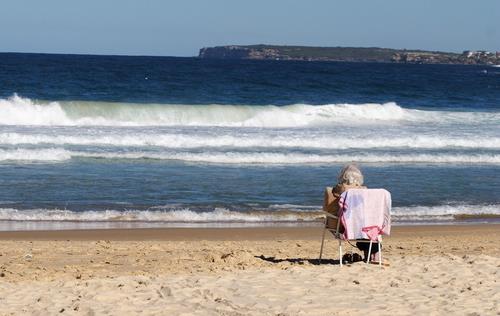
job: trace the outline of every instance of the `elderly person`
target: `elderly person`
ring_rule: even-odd
[[[338,176],[338,183],[333,187],[327,187],[325,191],[324,197],[323,210],[336,216],[338,216],[339,206],[339,201],[341,194],[350,189],[362,189],[366,188],[364,185],[364,178],[362,172],[356,164],[348,164],[342,168]],[[364,253],[364,260],[367,260],[368,249],[369,243],[359,242],[356,245],[358,249],[362,250]],[[337,228],[337,219],[328,218],[327,225],[330,228]],[[378,250],[378,243],[373,243],[372,250],[373,260]],[[344,260],[353,261],[357,261],[356,258],[343,258]],[[344,229],[340,226],[339,229],[341,233]],[[350,254],[346,254],[347,257]]]
[[[323,207],[323,210],[336,216],[338,216],[340,195],[349,189],[353,189],[367,188],[363,185],[364,181],[364,178],[362,173],[358,166],[354,164],[348,164],[342,168],[338,176],[338,182],[335,187],[327,187],[325,191]],[[337,224],[336,220],[329,218],[328,227],[335,228]]]

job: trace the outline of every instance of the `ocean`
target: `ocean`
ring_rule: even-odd
[[[356,162],[363,169],[367,187],[389,189],[393,200],[392,218],[395,224],[453,224],[500,222],[500,68],[483,66],[271,61],[216,60],[191,58],[28,54],[0,53],[0,230],[128,227],[306,225],[318,223],[324,188],[335,184],[338,171],[345,163]]]

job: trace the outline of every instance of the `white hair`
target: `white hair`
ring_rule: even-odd
[[[338,183],[340,184],[355,185],[362,186],[364,182],[364,178],[362,173],[358,166],[355,164],[348,164],[343,167],[339,174],[338,179]]]

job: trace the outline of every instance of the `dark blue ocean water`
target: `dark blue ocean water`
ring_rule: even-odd
[[[300,103],[320,105],[342,103],[376,103],[395,102],[401,106],[410,107],[482,109],[499,109],[500,69],[486,66],[390,64],[380,63],[355,63],[271,61],[206,60],[193,58],[101,56],[78,55],[13,54],[0,54],[1,85],[0,97],[7,98],[16,93],[23,97],[46,100],[75,100],[144,103],[187,104],[213,104],[286,105]]]
[[[162,224],[203,222],[217,225],[224,222],[257,223],[283,221],[312,220],[318,217],[324,186],[335,184],[337,172],[345,163],[360,163],[369,187],[384,187],[392,192],[394,220],[402,222],[458,222],[470,216],[477,222],[500,215],[500,68],[484,66],[418,65],[362,63],[212,60],[184,58],[18,54],[0,54],[0,220],[21,225],[16,227],[32,227],[41,220],[58,223],[62,221],[128,223],[132,221]]]

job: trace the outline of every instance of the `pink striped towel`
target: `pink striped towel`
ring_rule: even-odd
[[[347,240],[360,239],[369,239],[375,241],[379,240],[379,235],[389,235],[391,227],[390,213],[391,207],[391,195],[386,189],[350,189],[342,194],[339,201],[340,211],[339,213],[341,222],[344,228],[343,238]]]

